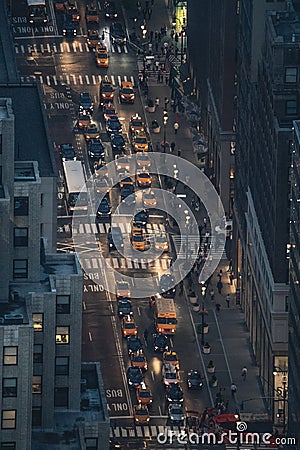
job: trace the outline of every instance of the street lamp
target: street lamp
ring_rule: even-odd
[[[164,131],[163,142],[164,154],[166,150],[166,128],[168,120],[168,116],[167,111],[164,111],[163,120]]]
[[[182,26],[181,33],[181,63],[183,63],[184,55],[184,40],[185,32],[185,28],[186,27]]]
[[[184,210],[185,216],[185,228],[186,232],[185,247],[185,260],[184,267],[187,271],[189,269],[188,256],[188,233],[189,223],[190,219],[189,212],[188,210]]]
[[[288,399],[287,400],[288,392],[288,385],[287,370],[285,365],[283,369],[277,366],[275,366],[273,372],[274,377],[275,377],[281,374],[282,378],[281,382],[282,386],[275,387],[275,391],[277,395],[282,403],[282,408],[278,408],[277,411],[276,415],[277,419],[282,417],[283,421],[283,434],[285,434],[286,428],[286,418],[287,414],[286,407]]]

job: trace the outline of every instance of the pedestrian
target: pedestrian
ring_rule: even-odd
[[[204,216],[203,221],[204,228],[206,231],[207,223],[207,218],[205,217]]]
[[[232,259],[230,259],[229,262],[229,266],[227,272],[231,272],[232,270]]]
[[[245,365],[242,369],[241,374],[243,381],[245,381],[247,376],[247,371],[248,371]]]
[[[145,2],[145,6],[148,10],[149,6],[149,0],[146,0]]]
[[[232,382],[231,387],[231,391],[232,397],[234,397],[237,391],[237,386],[233,383],[235,382]]]
[[[147,13],[148,11],[148,20],[150,20],[152,13],[152,8],[148,8]]]
[[[183,289],[184,285],[183,287],[183,282],[181,279],[179,286],[179,296],[183,296]]]
[[[221,306],[218,302],[215,306],[216,310],[217,315],[220,311]]]
[[[153,40],[153,37],[154,33],[151,29],[150,34],[150,41],[152,44]]]
[[[177,153],[178,157],[181,157],[181,149],[178,149]]]
[[[155,52],[158,53],[158,48],[159,46],[158,42],[155,42]]]
[[[228,309],[230,306],[230,296],[228,293],[225,298],[227,305]]]
[[[175,134],[176,135],[178,131],[179,127],[179,123],[176,121],[175,121],[173,126]]]
[[[146,344],[147,344],[148,336],[148,331],[146,328],[144,331],[144,339]]]
[[[229,276],[230,284],[231,285],[233,285],[234,276],[232,272],[231,271]]]
[[[175,33],[175,42],[178,43],[179,39],[179,34],[177,33]]]
[[[154,4],[154,0],[151,0],[151,5],[153,8]]]
[[[170,150],[172,154],[173,153],[175,149],[175,144],[176,146],[175,142],[171,142],[170,146]]]
[[[172,28],[170,34],[170,35],[173,40],[175,32],[174,28]]]
[[[158,108],[160,103],[160,101],[159,97],[156,97],[155,100],[155,107]]]
[[[168,109],[169,100],[168,97],[165,97],[164,102],[166,112]]]
[[[220,281],[218,281],[216,287],[217,285],[218,293],[221,294],[222,292],[223,285],[222,281],[218,280]]]
[[[211,301],[215,301],[214,300],[215,293],[213,287],[210,291],[210,295]]]
[[[160,83],[164,82],[163,81],[163,73],[164,72],[160,71]]]
[[[169,77],[166,73],[165,80],[165,82],[168,86],[169,81]]]
[[[160,43],[161,39],[161,32],[158,32],[157,38],[159,43]]]
[[[157,82],[160,83],[161,73],[159,70],[157,77]]]
[[[152,44],[150,41],[148,45],[148,49],[150,56],[152,53]]]

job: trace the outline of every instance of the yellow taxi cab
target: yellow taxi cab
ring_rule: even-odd
[[[100,67],[108,68],[109,64],[108,56],[108,52],[106,46],[100,46],[95,49],[96,64],[99,68]]]
[[[138,403],[142,405],[151,405],[153,401],[153,398],[151,390],[147,387],[145,383],[143,382],[141,385],[141,387],[137,388],[136,394]]]
[[[150,172],[146,172],[142,171],[144,172],[137,172],[136,178],[139,187],[150,187],[152,182],[152,176],[148,173]]]
[[[136,336],[138,332],[138,328],[134,320],[132,315],[127,315],[123,317],[122,322],[122,334],[124,338],[128,337],[128,336],[132,335]]]
[[[139,169],[140,168],[147,167],[148,169],[151,165],[151,161],[146,151],[146,153],[141,152],[137,152],[136,157],[136,163]]]
[[[74,3],[68,2],[66,2],[65,5],[65,10],[68,15],[71,16],[73,22],[79,23],[80,21],[80,15],[79,11],[77,7]]]
[[[87,35],[87,43],[89,48],[94,48],[94,49],[100,46],[100,38],[97,30],[88,30]]]
[[[141,118],[138,114],[134,114],[136,115],[131,116],[129,126],[129,130],[132,134],[137,133],[144,132],[144,124]]]
[[[143,233],[141,234],[134,234],[131,238],[131,243],[134,250],[141,251],[145,251],[146,247],[146,240],[144,235]]]
[[[133,104],[135,99],[135,95],[132,82],[124,81],[121,84],[119,95],[121,103],[131,103]]]
[[[163,362],[164,364],[168,364],[174,366],[178,371],[179,369],[179,361],[177,353],[174,351],[167,351],[163,353]]]
[[[95,139],[99,139],[100,135],[97,125],[94,123],[90,123],[90,125],[85,129],[84,134],[86,141],[88,141],[93,138]]]
[[[141,224],[136,222],[133,219],[131,222],[131,237],[137,234],[142,234],[143,232],[143,228]]]
[[[169,251],[169,245],[168,241],[167,234],[163,232],[160,232],[154,236],[154,242],[155,250],[160,251],[166,252]]]
[[[100,86],[100,105],[103,105],[109,103],[111,104],[113,102],[114,96],[114,89],[111,80],[110,81],[107,77],[106,79],[101,81]]]
[[[117,171],[123,170],[128,171],[130,170],[130,156],[124,155],[126,154],[122,154],[120,155],[116,155],[115,158],[116,165]]]
[[[118,115],[118,114],[115,108],[112,104],[105,104],[103,108],[103,112],[104,120],[106,121],[111,117],[117,117]]]
[[[125,172],[121,172],[120,174],[119,183],[119,187],[121,188],[125,186],[126,185],[133,185],[134,183],[133,179],[130,177],[129,173]]]
[[[141,152],[148,151],[149,147],[148,142],[148,140],[145,134],[138,134],[134,136],[133,141],[133,147],[135,152]]]
[[[146,208],[155,208],[157,204],[157,200],[156,199],[153,191],[144,191],[142,196],[143,206]]]
[[[86,8],[86,19],[87,23],[96,22],[94,23],[99,23],[99,16],[96,7],[92,5],[87,5]]]
[[[134,408],[134,421],[136,425],[145,425],[149,423],[150,421],[150,417],[148,409],[146,405],[135,405]]]
[[[131,293],[129,284],[127,281],[121,280],[123,281],[117,281],[116,284],[116,295],[117,299],[124,298],[131,298]]]
[[[143,352],[141,351],[137,352],[130,355],[131,361],[131,366],[135,367],[139,367],[142,371],[146,371],[148,368],[148,364],[145,356]]]
[[[83,129],[87,128],[91,123],[91,119],[89,115],[85,113],[79,113],[78,119],[77,120],[77,124],[78,128]]]

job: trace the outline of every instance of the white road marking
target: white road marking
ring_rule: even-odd
[[[57,51],[57,48],[55,43],[53,43],[53,50],[56,54]]]
[[[90,84],[90,81],[88,75],[85,75],[87,85],[88,84]]]
[[[72,43],[73,51],[76,52],[77,52],[77,48],[75,42]]]
[[[47,48],[47,50],[50,54],[51,52],[51,48],[49,43],[46,44]]]
[[[60,52],[64,52],[64,47],[63,43],[60,43]]]
[[[55,85],[57,85],[58,84],[57,80],[56,75],[54,75],[52,76],[54,84]]]
[[[68,52],[72,51],[70,49],[69,43],[66,42],[65,44],[66,46],[67,52]]]
[[[83,303],[83,310],[86,310],[86,304],[84,300]]]
[[[92,81],[95,86],[97,84],[95,75],[92,75]]]
[[[121,85],[121,76],[117,76],[118,80],[118,83],[120,87]]]
[[[77,76],[79,77],[79,82],[82,86],[83,82],[83,79],[81,75]]]
[[[81,43],[79,41],[78,45],[79,47],[79,51],[82,52],[83,52],[83,48]]]
[[[40,76],[39,75],[40,83],[43,84],[43,78],[44,77]]]
[[[40,46],[41,52],[44,53],[44,46],[41,42]]]
[[[66,75],[66,79],[68,86],[70,84],[70,80],[69,75]]]
[[[46,81],[49,86],[51,85],[50,76],[47,75],[46,77]]]
[[[93,341],[91,332],[88,333],[89,337],[89,340],[92,342]]]

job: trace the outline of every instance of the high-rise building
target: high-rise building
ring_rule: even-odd
[[[197,96],[201,109],[201,126],[208,138],[208,151],[206,165],[206,172],[219,193],[227,216],[232,216],[234,168],[235,134],[236,60],[238,5],[237,0],[220,1],[216,0],[191,0],[188,4],[188,19],[187,23],[188,41],[188,60]]]
[[[300,279],[299,265],[300,259],[300,167],[300,121],[294,121],[294,144],[292,153],[291,176],[291,196],[290,239],[290,285],[289,308],[289,372],[289,387],[288,385],[289,413],[288,430],[289,434],[295,434],[297,437],[298,446],[300,446],[300,433],[299,429],[300,417],[300,411],[299,407],[300,401],[300,389],[298,373],[300,373],[300,285],[299,287]]]
[[[281,11],[286,4],[281,2],[273,3],[253,0],[254,2],[240,1],[240,20],[237,129],[236,172],[234,241],[236,258],[234,268],[237,275],[246,322],[249,328],[251,342],[260,370],[260,377],[266,402],[272,411],[275,425],[286,430],[288,409],[288,347],[288,272],[289,214],[289,172],[292,143],[292,121],[299,116],[298,84],[299,68],[299,43],[297,31],[300,24],[298,16],[290,9]]]

